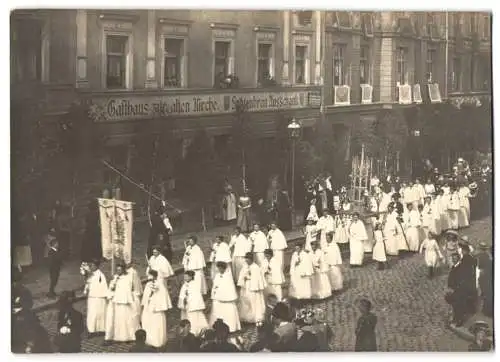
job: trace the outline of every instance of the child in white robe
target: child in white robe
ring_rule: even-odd
[[[208,323],[204,311],[206,306],[199,288],[194,281],[194,271],[185,271],[184,276],[184,282],[179,292],[178,307],[181,311],[181,320],[186,319],[190,322],[192,333],[196,336],[200,334],[202,330],[208,328]]]
[[[133,289],[132,280],[126,274],[126,270],[125,265],[119,264],[116,268],[116,274],[109,284],[108,305],[106,313],[106,320],[105,343],[107,344],[111,341],[125,342],[135,340],[135,335],[136,329],[134,317],[135,299],[133,293]]]
[[[270,225],[270,229],[267,236],[268,238],[270,250],[272,248],[274,257],[279,264],[281,265],[281,269],[285,268],[284,267],[284,252],[287,247],[287,241],[282,231],[277,227],[277,223],[273,221]]]
[[[382,226],[381,222],[377,220],[374,227],[374,234],[375,244],[373,248],[373,252],[372,257],[375,262],[377,262],[377,270],[381,270],[385,269],[386,261],[387,263],[386,249],[384,237],[382,230]]]
[[[347,244],[349,241],[348,234],[347,229],[348,231],[348,221],[346,216],[342,214],[337,214],[335,217],[335,226],[334,241],[338,244]]]
[[[365,226],[363,222],[359,218],[359,214],[354,212],[352,223],[350,224],[348,232],[349,236],[350,252],[350,266],[360,266],[363,264],[364,254],[364,243],[368,238]]]
[[[197,236],[190,236],[186,242],[185,251],[182,261],[182,263],[184,270],[191,270],[195,272],[194,280],[199,287],[202,295],[207,295],[207,285],[204,270],[206,266],[205,259],[203,252],[197,243]]]
[[[232,236],[230,241],[229,246],[233,251],[232,258],[232,269],[233,278],[236,284],[239,275],[241,270],[245,264],[245,257],[246,253],[251,252],[252,245],[245,235],[242,234],[240,228],[236,226],[235,232]]]
[[[335,232],[335,222],[333,218],[327,209],[326,209],[324,210],[323,211],[323,216],[321,217],[316,225],[320,233],[320,244],[322,248],[326,248],[326,236],[328,233]]]
[[[459,226],[459,218],[460,204],[458,190],[457,192],[456,188],[452,188],[449,197],[448,209],[448,213],[449,227],[454,230],[458,230]]]
[[[431,278],[434,276],[436,269],[439,265],[439,261],[444,259],[444,257],[435,238],[435,236],[432,232],[428,232],[428,237],[422,243],[420,247],[420,253],[424,252],[425,263],[428,268],[428,277]]]
[[[470,195],[470,190],[468,186],[462,185],[458,190],[459,201],[460,209],[458,215],[458,228],[464,228],[469,226],[470,208],[470,203],[469,199]]]
[[[305,238],[305,250],[310,251],[312,251],[311,243],[316,241],[318,236],[318,230],[316,225],[313,219],[312,218],[308,218],[307,223],[304,230]]]
[[[160,253],[160,247],[154,246],[152,249],[152,255],[148,262],[148,266],[146,272],[149,276],[149,270],[154,270],[158,272],[158,280],[163,282],[165,287],[166,292],[165,294],[166,300],[166,304],[168,307],[168,309],[172,308],[172,305],[169,293],[168,292],[168,278],[174,275],[174,272],[170,264],[166,258]]]
[[[395,256],[399,255],[398,242],[397,240],[398,236],[399,228],[396,221],[397,213],[393,206],[389,206],[388,211],[383,229],[384,239],[385,239],[386,253],[388,255]]]
[[[442,231],[449,229],[450,225],[449,222],[448,211],[449,195],[445,197],[443,189],[439,189],[437,197],[436,195],[436,200],[435,200],[439,211],[440,217],[440,223]]]
[[[316,223],[318,220],[319,219],[317,210],[316,205],[316,200],[314,197],[312,200],[311,198],[310,204],[309,211],[307,215],[307,220],[311,219],[312,220]]]
[[[264,321],[266,309],[264,291],[266,284],[260,268],[254,261],[254,253],[247,253],[246,257],[245,257],[247,265],[241,270],[237,285],[240,289],[238,308],[240,320],[249,323],[255,323]],[[263,261],[261,265],[265,264]]]
[[[145,286],[142,301],[143,310],[141,319],[142,327],[146,332],[146,344],[156,348],[160,348],[164,346],[168,340],[167,329],[167,322],[166,313],[171,307],[166,304],[166,297],[165,295],[167,292],[164,284],[160,278],[158,272],[154,270],[149,270],[148,275],[148,281]]]
[[[227,268],[227,263],[220,262],[216,264],[218,271],[218,273],[214,279],[211,292],[212,306],[209,322],[211,326],[217,319],[221,319],[229,326],[230,332],[234,332],[240,330],[241,328],[237,304],[238,297],[234,283],[229,273],[226,272]]]
[[[264,295],[266,299],[270,295],[275,295],[278,302],[283,299],[282,286],[284,284],[285,280],[283,269],[279,261],[275,258],[274,253],[272,249],[267,249],[265,252],[265,256],[266,258],[261,268],[264,278],[266,282],[266,286],[264,290]]]
[[[335,241],[333,241],[333,235],[328,233],[327,238],[327,247],[324,251],[325,257],[325,261],[328,266],[328,276],[331,287],[333,292],[338,291],[343,289],[343,278],[342,273],[340,267],[342,264],[342,259],[341,252],[339,247]]]
[[[290,265],[290,276],[289,297],[300,301],[302,300],[306,301],[312,298],[311,280],[314,273],[314,269],[310,253],[304,250],[302,244],[296,244],[294,253],[292,255]]]
[[[232,262],[231,254],[230,249],[228,244],[224,242],[224,236],[217,236],[216,241],[212,246],[212,249],[210,257],[211,265],[211,278],[213,279],[217,273],[216,262],[224,262],[228,264],[228,272],[232,272],[231,262]]]
[[[328,274],[329,266],[325,259],[323,249],[322,251],[320,247],[319,242],[312,243],[313,251],[311,255],[314,271],[311,281],[312,299],[317,300],[322,300],[331,297],[332,293],[332,287],[329,280]],[[328,242],[327,245],[328,248]]]
[[[415,208],[414,204],[410,203],[407,205],[408,211],[406,215],[405,225],[406,229],[405,233],[409,248],[409,251],[414,253],[419,251],[420,243],[420,232],[419,230],[421,226],[420,214]]]
[[[258,224],[254,224],[253,229],[254,229],[249,238],[252,244],[252,250],[255,255],[255,260],[256,264],[260,266],[265,258],[264,255],[264,251],[269,248],[268,241],[266,235],[260,230],[260,226]]]
[[[137,271],[133,266],[132,262],[127,264],[127,275],[131,278],[133,287],[133,293],[135,298],[135,302],[134,304],[135,308],[134,312],[135,318],[135,323],[138,330],[141,324],[141,297],[143,293],[143,289],[142,285],[141,280]]]
[[[87,311],[86,322],[90,338],[92,335],[105,332],[106,313],[108,290],[108,286],[105,275],[99,270],[99,262],[96,260],[89,263],[90,273],[85,286],[84,293],[87,297]]]

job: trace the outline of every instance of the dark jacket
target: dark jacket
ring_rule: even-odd
[[[76,353],[81,352],[81,336],[84,331],[84,321],[82,313],[72,308],[66,310],[62,310],[59,312],[58,323],[58,331],[57,344],[59,348],[59,353]],[[68,334],[64,335],[60,333],[60,329],[66,325],[72,331]]]
[[[210,353],[231,353],[240,352],[240,351],[234,344],[227,342],[211,342],[213,343],[208,343],[208,344],[201,348],[201,352]]]
[[[157,351],[155,348],[145,344],[136,344],[130,348],[129,353],[156,353]]]
[[[200,350],[200,346],[201,342],[194,334],[190,333],[187,336],[180,338],[179,342],[178,351],[179,352],[192,353],[201,351]]]
[[[377,318],[373,313],[369,313],[361,316],[358,320],[356,331],[356,337],[355,352],[371,352],[377,350],[376,338],[375,329],[377,322]]]
[[[285,351],[292,351],[296,347],[297,339],[297,329],[295,323],[289,322],[277,327],[274,332],[278,337],[278,343],[280,350]]]
[[[48,332],[43,328],[36,314],[29,310],[24,310],[12,316],[11,335],[12,353],[24,353],[28,342],[32,342],[33,346],[31,353],[52,353],[52,346]]]

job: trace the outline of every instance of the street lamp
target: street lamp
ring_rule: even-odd
[[[418,129],[412,130],[412,134],[414,138],[414,140],[413,144],[415,149],[416,149],[417,155],[414,154],[411,161],[411,169],[412,177],[414,178],[418,176],[421,176],[416,174],[420,170],[415,170],[413,166],[416,160],[415,161],[415,156],[419,157],[418,158],[418,161],[415,166],[420,165],[421,159],[422,158],[420,146],[420,139],[421,131]]]
[[[300,137],[301,128],[302,128],[301,124],[299,123],[293,118],[287,127],[288,132],[290,138],[292,142],[292,174],[291,201],[291,205],[292,227],[295,223],[295,162],[296,142]]]

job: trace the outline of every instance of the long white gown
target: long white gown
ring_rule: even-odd
[[[350,246],[350,265],[362,265],[364,257],[364,241],[368,239],[364,223],[360,219],[355,222],[353,221],[350,225],[348,230]]]
[[[229,192],[224,196],[223,200],[224,204],[223,211],[223,220],[227,221],[231,221],[236,220],[237,216],[237,203],[235,194],[233,192]]]
[[[470,194],[470,189],[467,187],[461,187],[458,192],[459,196],[459,201],[460,209],[458,215],[458,224],[459,228],[469,227],[470,208],[470,204],[469,200]]]
[[[449,227],[452,229],[457,230],[459,227],[459,218],[460,204],[458,192],[452,192],[449,197],[448,209],[448,213]]]
[[[192,246],[187,246],[183,257],[182,264],[185,271],[190,270],[195,273],[194,280],[200,288],[202,295],[207,295],[207,285],[204,270],[206,266],[205,259],[204,255],[200,247],[196,243]]]
[[[238,307],[240,319],[242,321],[250,323],[255,323],[259,321],[264,321],[265,311],[266,313],[266,307],[264,295],[264,290],[266,286],[266,281],[265,281],[260,268],[255,262],[250,265],[248,265],[241,270],[237,285],[240,287],[240,293]]]
[[[228,326],[231,333],[241,329],[240,321],[237,304],[238,297],[234,283],[229,273],[225,272],[224,273],[220,273],[214,278],[211,292],[212,306],[209,322],[211,326],[218,319],[222,319]]]
[[[106,312],[108,291],[108,287],[105,275],[98,269],[89,276],[86,282],[85,289],[85,293],[87,296],[87,313],[86,320],[87,328],[89,333],[96,333],[105,332]]]
[[[110,341],[117,341],[121,342],[134,341],[136,329],[134,316],[135,300],[133,293],[133,289],[132,280],[126,275],[116,275],[110,283],[108,298],[109,299],[106,314],[106,321],[105,340]]]
[[[229,267],[232,261],[230,249],[228,244],[224,242],[216,243],[212,245],[212,251],[210,256],[211,266],[211,279],[213,279],[217,273],[217,269],[216,264],[219,262],[223,262],[229,264]],[[232,269],[228,267],[228,272],[232,273]]]
[[[331,296],[332,294],[332,287],[330,283],[328,275],[329,267],[326,261],[324,256],[324,252],[320,249],[316,249],[311,255],[313,263],[314,271],[311,281],[312,299],[322,300]]]
[[[343,289],[343,278],[341,270],[339,266],[342,265],[342,259],[340,250],[337,243],[333,242],[328,243],[327,247],[324,251],[325,257],[325,261],[328,266],[328,276],[332,290],[335,291]]]
[[[263,274],[264,278],[266,282],[266,286],[264,290],[264,295],[267,299],[267,295],[274,294],[279,302],[283,299],[282,287],[285,281],[284,273],[279,260],[277,260],[273,255],[272,259],[267,260],[267,258],[261,266],[261,270]]]
[[[145,287],[142,302],[143,309],[141,321],[142,323],[142,327],[146,332],[146,344],[154,347],[159,348],[165,345],[168,339],[166,311],[172,308],[166,304],[166,296],[167,292],[163,282],[157,280],[155,281],[148,281]]]
[[[131,267],[127,269],[127,275],[131,278],[132,282],[133,290],[133,294],[135,299],[134,308],[134,319],[138,330],[141,324],[141,298],[143,291],[141,280],[138,273],[135,268]]]
[[[158,280],[163,281],[166,292],[165,294],[166,302],[168,309],[172,308],[172,304],[170,296],[168,292],[168,288],[167,279],[175,274],[169,262],[164,256],[160,254],[160,255],[156,257],[152,255],[149,260],[149,264],[146,273],[150,270],[154,270],[158,272]]]
[[[263,262],[265,258],[264,253],[265,250],[269,248],[269,246],[268,241],[266,236],[263,232],[259,230],[260,231],[254,231],[251,233],[249,238],[253,246],[253,250],[255,258],[255,263],[260,266]]]
[[[282,269],[284,268],[284,252],[287,247],[287,241],[283,233],[279,228],[269,230],[268,235],[269,246],[273,251],[273,255],[277,262],[280,264]]]
[[[398,242],[399,233],[401,232],[396,219],[397,214],[395,211],[387,215],[386,221],[384,225],[384,229],[383,232],[386,243],[386,251],[385,249],[387,255],[395,256],[399,255]]]
[[[330,215],[325,216],[320,217],[318,223],[317,222],[317,227],[320,233],[320,244],[321,248],[325,248],[327,244],[326,234],[335,232],[335,222],[334,218]]]
[[[375,230],[374,233],[375,245],[374,245],[372,257],[374,261],[381,262],[386,262],[387,260],[386,253],[386,249],[385,242],[383,234],[381,230]]]
[[[409,248],[410,251],[414,252],[418,252],[420,245],[420,239],[419,241],[420,233],[419,228],[421,227],[421,223],[420,216],[419,212],[415,210],[411,210],[406,216],[406,236]]]
[[[232,272],[233,278],[236,284],[239,275],[241,270],[246,263],[245,256],[247,252],[251,252],[252,246],[251,242],[248,240],[246,236],[240,233],[239,235],[234,234],[231,238],[229,245],[229,247],[233,249],[232,260]]]
[[[183,284],[179,293],[178,303],[178,307],[181,311],[181,319],[187,319],[191,324],[191,332],[195,335],[199,335],[202,330],[208,328],[208,323],[204,313],[205,305],[203,298],[198,286],[193,280]]]
[[[316,225],[314,224],[309,224],[305,226],[305,244],[304,249],[307,251],[312,251],[312,247],[311,244],[317,240],[318,232],[319,232]]]
[[[297,299],[311,299],[312,295],[312,275],[314,274],[314,270],[310,254],[309,252],[302,250],[299,252],[294,252],[292,255],[290,265],[290,276],[289,297]]]

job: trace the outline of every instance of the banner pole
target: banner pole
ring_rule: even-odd
[[[112,222],[116,222],[116,203],[114,199],[113,200],[113,219],[111,223],[110,221],[110,238],[112,255],[111,258],[111,273],[114,277],[115,273],[116,266],[115,263],[115,247],[112,232]]]

